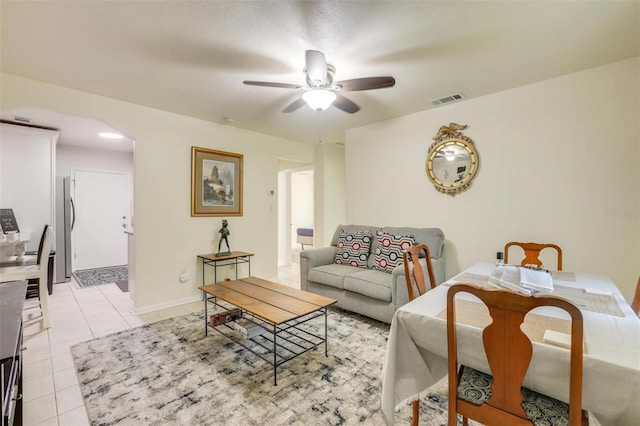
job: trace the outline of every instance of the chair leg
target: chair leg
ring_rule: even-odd
[[[418,426],[419,422],[419,400],[416,400],[412,402],[412,426]]]
[[[41,299],[41,307],[43,319],[43,328],[46,329],[50,328],[50,323],[48,307],[48,302],[46,298]]]
[[[463,417],[463,423],[462,421],[463,426],[468,426],[468,418],[464,416]]]
[[[43,320],[43,328],[46,329],[50,328],[50,323],[48,305],[48,291],[47,284],[46,280],[39,279],[38,285],[40,306],[42,314]]]

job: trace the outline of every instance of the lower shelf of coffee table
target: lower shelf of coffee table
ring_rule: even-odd
[[[277,367],[323,344],[325,345],[325,356],[328,356],[327,339],[327,308],[322,308],[311,313],[281,324],[273,324],[262,319],[247,311],[242,311],[242,318],[264,329],[263,333],[251,338],[241,338],[236,336],[232,321],[212,327],[209,320],[210,316],[221,311],[233,309],[234,306],[209,295],[205,300],[205,334],[208,335],[208,330],[212,329],[240,345],[273,366],[274,385],[277,385]],[[324,336],[320,334],[320,328],[324,328]],[[207,307],[211,305],[212,309]],[[324,321],[319,318],[323,317]]]

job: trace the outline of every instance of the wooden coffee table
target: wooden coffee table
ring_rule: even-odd
[[[274,385],[277,385],[277,367],[282,364],[302,354],[323,344],[325,348],[325,356],[328,356],[327,329],[327,318],[328,306],[335,304],[336,300],[323,296],[285,286],[255,277],[249,277],[241,279],[198,287],[203,293],[205,305],[205,336],[210,327],[241,345],[273,366]],[[234,334],[233,321],[214,326],[210,325],[208,307],[211,302],[217,310],[237,307],[243,311],[243,318],[265,329],[265,332],[255,337],[244,339],[237,338]],[[309,321],[324,315],[324,336],[320,334]]]

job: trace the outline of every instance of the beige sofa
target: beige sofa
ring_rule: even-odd
[[[444,234],[439,228],[381,227],[356,225],[339,225],[336,230],[330,246],[302,251],[300,255],[300,267],[301,289],[336,299],[339,307],[385,322],[390,323],[397,308],[408,302],[408,297],[404,269],[402,262],[389,273],[374,269],[375,250],[379,239],[378,231],[397,236],[413,236],[416,244],[426,244],[430,250],[437,285],[445,280],[445,261],[443,253]],[[365,267],[358,267],[346,264],[335,264],[339,233],[342,228],[346,233],[371,232],[372,238]],[[420,259],[422,266],[426,268],[425,259]]]

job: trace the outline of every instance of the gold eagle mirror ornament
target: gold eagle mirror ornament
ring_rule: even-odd
[[[433,140],[435,141],[429,148],[426,166],[427,175],[438,191],[446,194],[453,195],[461,192],[469,187],[477,173],[479,165],[479,156],[473,141],[461,132],[469,126],[451,123],[447,126],[442,125]]]

